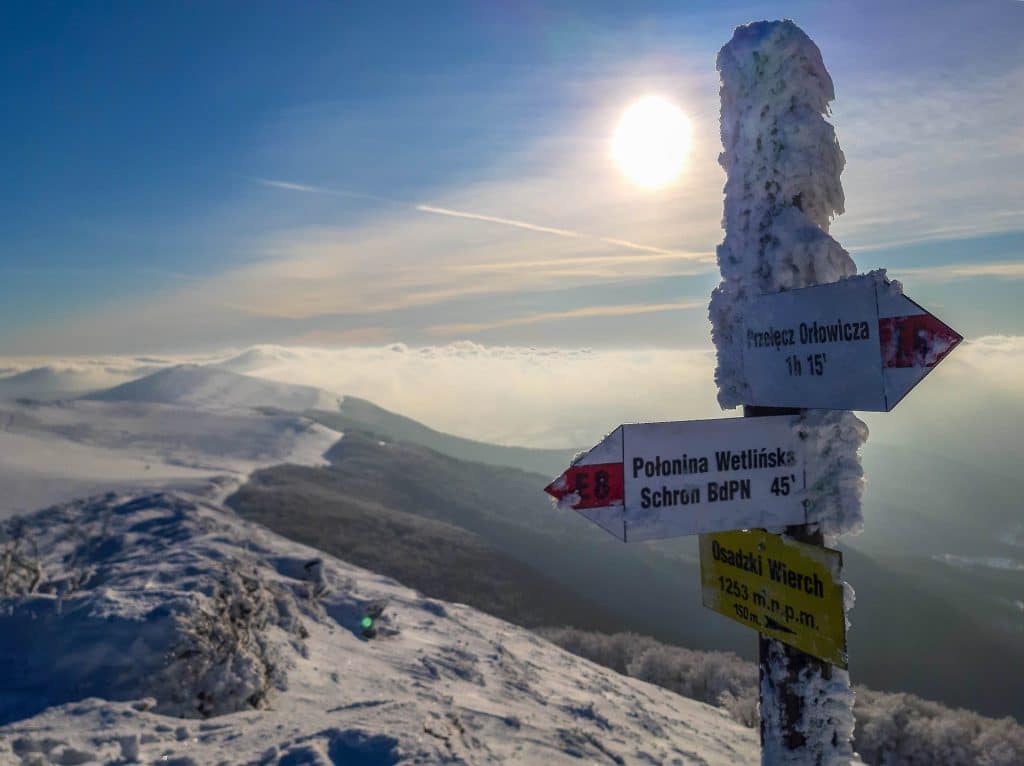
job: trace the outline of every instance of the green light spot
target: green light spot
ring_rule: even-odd
[[[370,628],[373,624],[373,619],[368,616],[362,618],[361,623],[362,628],[365,629]]]

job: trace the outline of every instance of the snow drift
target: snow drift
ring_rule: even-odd
[[[188,494],[169,492],[126,496],[109,495],[52,508],[6,523],[0,545],[5,554],[0,594],[0,675],[9,680],[0,701],[0,762],[69,763],[159,760],[181,764],[517,763],[749,763],[756,759],[757,738],[720,711],[604,669],[564,652],[525,631],[465,607],[428,600],[402,586],[261,530],[215,505]],[[364,637],[361,619],[379,613],[372,641]]]

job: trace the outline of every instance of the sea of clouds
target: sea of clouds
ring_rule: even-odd
[[[715,400],[712,350],[662,349],[569,349],[486,346],[466,341],[441,345],[413,347],[402,344],[337,348],[262,346],[198,355],[44,359],[0,358],[0,397],[25,396],[48,398],[73,396],[147,375],[162,367],[180,363],[216,364],[232,371],[278,381],[316,386],[337,394],[358,397],[450,433],[496,443],[541,447],[577,447],[589,445],[621,423],[738,416],[739,410],[721,411]],[[909,446],[963,450],[1002,465],[1017,464],[1024,455],[1013,425],[1024,410],[1024,337],[990,336],[964,342],[891,413],[866,413],[873,439]]]

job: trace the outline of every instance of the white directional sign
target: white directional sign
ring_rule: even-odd
[[[748,528],[770,528],[807,523],[803,500],[808,481],[798,432],[799,416],[778,416],[622,425],[573,464],[546,488],[547,492],[625,542]]]
[[[911,300],[877,272],[828,284],[756,297],[748,308],[740,339],[744,371],[749,390],[745,405],[877,411],[889,411],[962,340],[961,336]]]

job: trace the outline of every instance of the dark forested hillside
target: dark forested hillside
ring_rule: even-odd
[[[693,539],[625,545],[572,512],[556,512],[542,491],[548,477],[511,468],[459,460],[430,449],[350,428],[328,454],[331,464],[324,468],[281,466],[260,471],[228,502],[237,512],[289,537],[318,547],[358,565],[392,576],[434,597],[462,601],[523,625],[562,625],[645,634],[669,643],[704,650],[728,650],[753,659],[756,642],[752,633],[702,608]],[[849,642],[854,679],[880,689],[911,692],[992,715],[1024,715],[1024,700],[1019,693],[1020,668],[1024,666],[1024,647],[1011,636],[975,619],[966,600],[951,598],[905,568],[894,568],[853,549],[846,549],[846,572],[858,592]]]

